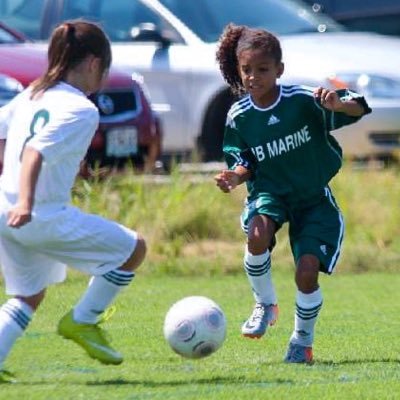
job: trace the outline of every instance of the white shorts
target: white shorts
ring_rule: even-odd
[[[50,213],[40,213],[34,216],[31,222],[18,229],[8,227],[6,223],[7,213],[4,209],[0,214],[0,261],[5,281],[6,293],[10,295],[30,296],[36,294],[53,283],[61,282],[66,278],[66,265],[91,275],[102,275],[123,265],[133,252],[137,242],[137,233],[119,224],[95,215],[87,214],[72,206],[66,206]]]

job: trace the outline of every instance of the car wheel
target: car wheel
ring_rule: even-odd
[[[222,147],[225,122],[227,113],[234,100],[233,95],[227,90],[218,95],[211,104],[205,116],[203,124],[202,131],[198,144],[199,150],[201,157],[204,162],[211,161],[220,161],[223,156]]]

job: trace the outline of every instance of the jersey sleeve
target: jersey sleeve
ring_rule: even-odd
[[[49,121],[36,133],[27,141],[26,145],[32,147],[41,153],[45,161],[50,164],[55,163],[61,160],[67,155],[74,152],[79,152],[86,151],[97,128],[99,120],[99,115],[97,109],[85,109],[81,110],[77,110],[72,113],[67,114],[62,117],[50,117]]]
[[[225,128],[224,134],[223,149],[224,157],[229,169],[233,169],[239,165],[251,170],[254,164],[254,156],[253,154],[241,137],[238,130],[237,130],[235,122],[228,113]]]
[[[365,115],[371,113],[372,111],[364,97],[355,92],[348,89],[341,89],[337,91],[340,99],[343,101],[353,100],[360,104],[364,109],[364,114],[360,116],[351,116],[346,114],[342,112],[334,112],[325,108],[321,106],[319,98],[315,100],[315,103],[319,109],[323,112],[327,127],[329,131],[335,130],[347,125],[353,124],[359,120]]]
[[[16,102],[16,98],[14,98],[14,99],[2,107],[0,109],[0,139],[7,139],[7,135],[10,122],[13,114],[14,108],[14,106]]]

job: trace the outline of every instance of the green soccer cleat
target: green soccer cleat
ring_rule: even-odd
[[[15,376],[10,372],[6,370],[0,370],[0,384],[11,383],[15,383],[16,381]]]
[[[73,341],[82,347],[87,352],[89,356],[99,361],[104,364],[110,364],[117,365],[122,363],[123,359],[122,355],[111,347],[106,338],[105,332],[98,325],[105,320],[106,318],[96,324],[90,324],[78,323],[73,320],[73,311],[71,310],[59,322],[57,331],[60,336]]]

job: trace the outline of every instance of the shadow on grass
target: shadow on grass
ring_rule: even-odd
[[[226,377],[214,377],[216,378],[204,379],[176,380],[168,381],[138,380],[116,379],[92,381],[84,382],[70,381],[67,383],[75,386],[78,385],[93,387],[110,386],[119,386],[123,385],[130,386],[142,386],[150,388],[167,387],[176,387],[192,385],[203,385],[206,387],[210,385],[215,387],[217,385],[247,385],[261,387],[270,387],[284,385],[294,385],[296,382],[292,380],[276,379],[277,380],[263,381],[258,380],[256,381],[250,380],[243,377],[228,378]],[[16,382],[4,383],[4,386],[12,387],[23,386],[39,386],[54,385],[54,381],[49,382],[43,381],[30,382],[17,380]]]
[[[314,365],[322,365],[333,366],[350,365],[362,364],[379,363],[387,363],[400,364],[400,359],[390,358],[374,359],[370,358],[372,359],[356,359],[346,360],[336,361],[332,360],[316,361]]]
[[[86,385],[91,386],[116,385],[139,385],[149,387],[163,387],[161,386],[174,387],[183,386],[196,384],[201,385],[241,385],[245,384],[265,386],[290,385],[294,384],[295,382],[291,380],[278,379],[269,381],[255,381],[249,380],[245,377],[237,377],[233,378],[225,377],[213,377],[215,378],[203,379],[205,378],[197,379],[168,381],[126,380],[122,379],[98,381],[92,381],[86,382]]]
[[[190,385],[211,386],[225,385],[238,386],[269,387],[286,386],[290,386],[298,384],[294,379],[286,379],[254,380],[242,375],[242,376],[227,377],[218,376],[211,378],[204,378],[183,380],[158,380],[122,379],[89,380],[85,382],[73,380],[69,380],[68,384],[92,387],[119,386],[123,385],[128,386],[141,386],[149,388],[170,387],[182,387]],[[332,360],[317,360],[311,365],[287,365],[294,368],[305,367],[319,370],[317,366],[337,367],[348,365],[384,364],[400,364],[400,359],[394,358],[371,359],[355,359],[338,361]],[[10,383],[5,383],[3,386],[15,387],[20,386],[41,386],[54,385],[54,381],[19,381],[17,377],[16,382]],[[89,370],[88,371],[92,372],[96,370]],[[330,379],[329,383],[333,382]]]

